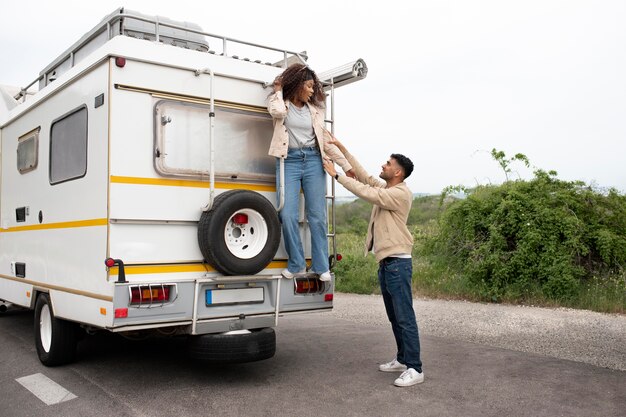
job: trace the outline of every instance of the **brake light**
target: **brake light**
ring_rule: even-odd
[[[325,300],[326,302],[333,301],[333,294],[331,293],[329,294],[325,294]]]
[[[237,224],[247,224],[248,222],[248,217],[246,214],[242,213],[237,213],[232,217],[232,221]]]
[[[141,305],[157,303],[164,303],[170,301],[171,286],[159,285],[146,285],[144,286],[134,286],[130,287],[130,294],[131,296],[130,305]]]
[[[319,293],[323,292],[325,288],[324,283],[317,278],[310,278],[305,277],[301,278],[296,278],[294,283],[295,285],[295,294],[306,294]]]
[[[118,308],[114,310],[114,317],[117,318],[127,318],[128,316],[128,308]]]

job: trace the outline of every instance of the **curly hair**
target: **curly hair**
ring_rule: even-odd
[[[395,159],[398,164],[402,168],[404,176],[404,179],[408,178],[411,174],[414,168],[414,166],[411,160],[407,157],[401,154],[397,154],[393,153],[395,154],[391,154],[391,158]]]
[[[295,97],[302,86],[306,81],[313,80],[313,94],[310,99],[310,103],[320,108],[323,108],[325,103],[325,94],[321,83],[314,71],[310,69],[307,65],[296,63],[288,67],[278,78],[282,85],[283,93],[283,98],[290,101]]]

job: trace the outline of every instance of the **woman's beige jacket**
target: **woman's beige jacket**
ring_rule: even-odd
[[[273,135],[268,154],[280,158],[286,158],[288,150],[289,139],[286,127],[284,125],[284,121],[287,115],[290,102],[283,100],[282,90],[272,94],[268,99],[268,110],[273,118],[274,128]],[[331,136],[324,130],[325,122],[325,116],[323,111],[315,106],[307,103],[310,110],[314,130],[320,151],[322,159],[329,159],[340,165],[345,172],[353,168],[338,148],[334,145],[327,143]]]

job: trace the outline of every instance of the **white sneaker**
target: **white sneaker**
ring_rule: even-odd
[[[327,271],[319,275],[319,280],[322,281],[326,282],[331,281],[331,275],[330,271]]]
[[[386,372],[402,372],[407,370],[407,369],[406,365],[400,363],[395,359],[391,360],[393,361],[379,365],[379,371]]]
[[[405,371],[394,381],[394,385],[400,387],[406,387],[410,386],[424,382],[424,372],[419,373],[414,368],[410,368]]]
[[[293,273],[291,272],[286,268],[282,270],[281,274],[284,278],[288,279],[292,279],[293,277],[297,275],[306,273],[306,271],[302,271],[298,273]]]

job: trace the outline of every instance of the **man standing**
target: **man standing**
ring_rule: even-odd
[[[400,154],[393,154],[383,166],[379,176],[383,181],[369,175],[360,164],[337,139],[329,141],[338,147],[352,166],[356,174],[357,180],[338,174],[332,161],[324,161],[324,169],[347,189],[360,198],[373,204],[366,241],[365,254],[372,250],[379,264],[378,276],[387,315],[391,324],[397,347],[396,359],[378,366],[381,372],[402,372],[400,376],[394,381],[394,385],[404,387],[422,383],[424,379],[420,357],[420,344],[418,330],[412,303],[412,264],[411,255],[413,239],[406,225],[413,198],[412,194],[404,181],[413,172],[413,164],[409,158]]]

